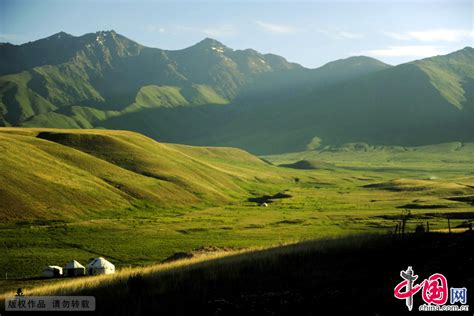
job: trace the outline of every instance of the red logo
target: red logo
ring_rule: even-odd
[[[413,298],[416,293],[422,289],[422,299],[428,304],[445,305],[448,299],[448,287],[446,278],[443,274],[436,273],[432,275],[427,279],[424,280],[420,283],[415,285],[414,282],[419,278],[414,273],[410,265],[406,271],[401,271],[400,275],[404,280],[397,285],[394,290],[394,296],[399,299],[405,299],[407,308],[411,311],[413,307]]]

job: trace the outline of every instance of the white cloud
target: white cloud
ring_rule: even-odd
[[[284,34],[293,33],[297,31],[297,29],[291,26],[286,25],[276,24],[260,21],[255,21],[256,24],[264,30],[268,32],[275,33]]]
[[[344,31],[339,31],[337,34],[338,36],[342,38],[353,39],[359,39],[364,37],[363,34],[357,33],[348,32]]]
[[[360,39],[364,38],[364,34],[352,32],[350,32],[342,30],[336,30],[318,29],[317,32],[321,33],[331,38],[340,40],[341,39]]]
[[[6,42],[18,39],[18,36],[15,34],[10,34],[0,33],[0,41],[8,41]]]
[[[205,34],[209,36],[229,36],[234,34],[235,33],[235,29],[232,26],[228,25],[224,25],[220,26],[212,27],[201,29],[200,31]]]
[[[234,27],[230,25],[218,25],[220,26],[215,26],[202,28],[185,26],[178,26],[176,27],[178,30],[185,31],[195,32],[205,34],[206,36],[215,37],[222,37],[235,35],[236,31]]]
[[[397,40],[409,40],[410,38],[410,36],[409,35],[405,33],[389,32],[383,31],[382,33],[385,35]]]
[[[165,28],[156,26],[154,25],[149,25],[145,27],[146,31],[152,33],[158,32],[159,33],[164,33],[166,32]]]
[[[395,39],[400,40],[415,40],[427,42],[439,41],[456,42],[470,37],[474,37],[474,32],[470,30],[454,29],[445,29],[442,28],[438,29],[433,29],[418,31],[413,31],[398,33],[400,32],[382,32],[386,35]]]
[[[428,57],[442,54],[445,53],[436,46],[425,46],[391,46],[386,48],[380,49],[369,50],[362,53],[363,55],[367,55],[377,57]]]

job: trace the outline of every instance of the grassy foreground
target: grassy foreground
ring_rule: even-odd
[[[190,313],[228,315],[270,315],[275,314],[296,315],[311,315],[322,312],[342,313],[358,311],[368,315],[402,314],[407,311],[405,304],[393,297],[393,289],[400,281],[399,272],[411,265],[422,280],[435,273],[443,273],[451,286],[472,288],[474,279],[470,270],[473,258],[472,248],[473,234],[467,232],[460,234],[447,234],[433,233],[417,235],[412,234],[405,237],[386,235],[363,235],[303,242],[274,248],[214,254],[214,255],[141,268],[125,269],[114,275],[72,279],[53,285],[32,288],[26,295],[92,295],[96,297],[98,314],[107,315],[111,314],[134,315],[149,313],[186,315]],[[415,298],[415,306],[421,305],[421,296]],[[468,290],[468,301],[474,297]]]

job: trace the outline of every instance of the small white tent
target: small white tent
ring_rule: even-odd
[[[87,266],[87,271],[89,275],[110,274],[114,273],[115,271],[115,266],[111,263],[102,257],[98,257],[90,262]]]
[[[52,278],[53,277],[59,277],[62,275],[63,271],[63,270],[61,267],[57,266],[46,266],[43,270],[42,275],[43,273],[43,276]]]
[[[70,261],[72,262],[67,263],[64,267],[64,276],[68,276],[69,277],[85,275],[85,267],[75,260]]]

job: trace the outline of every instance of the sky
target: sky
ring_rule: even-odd
[[[474,1],[447,0],[427,1],[423,0],[407,1],[403,0],[361,1],[356,0],[336,1],[165,1],[140,0],[0,0],[0,42],[20,44],[46,37],[61,31],[77,36],[101,30],[113,30],[146,46],[174,50],[188,47],[207,37],[213,38],[234,49],[252,48],[263,53],[274,53],[310,68],[315,68],[334,60],[359,55],[370,56],[394,65],[413,60],[447,53],[474,45]]]

